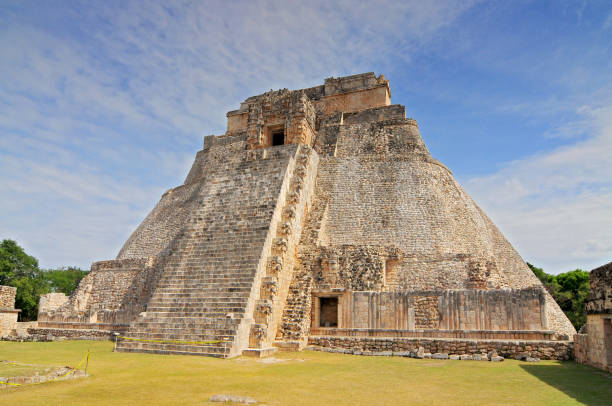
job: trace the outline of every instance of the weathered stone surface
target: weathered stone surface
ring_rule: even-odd
[[[449,359],[449,355],[444,353],[434,353],[433,355],[432,353],[432,358],[435,359]]]
[[[590,273],[590,291],[588,299],[586,303],[586,310],[588,314],[612,314],[612,262],[592,270]]]
[[[505,358],[521,359],[529,356],[544,359],[569,360],[572,354],[572,342],[566,341],[534,341],[530,340],[520,341],[486,340],[449,339],[431,338],[400,338],[388,339],[372,337],[346,337],[324,336],[310,336],[309,345],[333,350],[342,348],[357,351],[379,352],[391,346],[396,351],[415,351],[416,358],[423,358],[427,353],[431,355],[438,353],[447,354],[466,355],[478,360],[489,360],[487,353],[494,352]]]
[[[17,320],[20,310],[14,308],[17,288],[8,286],[0,285],[0,338],[6,337],[13,332],[13,330],[17,325]]]
[[[0,285],[0,309],[13,309],[15,304],[15,299],[17,288],[9,286]]]
[[[70,367],[47,367],[46,369],[47,373],[39,374],[37,371],[36,375],[30,376],[20,376],[0,377],[0,389],[10,387],[14,388],[14,385],[23,385],[38,384],[49,381],[58,381],[79,378],[88,376],[84,371]],[[9,363],[13,365],[21,365],[21,364],[13,361],[4,360],[0,361],[0,366],[4,363]],[[31,366],[33,365],[22,364],[25,366]]]
[[[209,397],[209,402],[221,402],[226,403],[224,402],[231,403],[229,402],[237,403],[252,404],[256,404],[257,400],[249,397],[243,396],[224,394],[216,394]]]
[[[39,316],[41,329],[117,332],[129,338],[119,340],[117,350],[232,357],[247,349],[258,354],[273,348],[301,349],[318,336],[335,337],[340,341],[316,345],[326,350],[368,354],[411,352],[418,358],[437,353],[463,355],[490,351],[493,340],[537,340],[537,348],[528,351],[543,357],[569,357],[571,346],[562,340],[576,331],[515,250],[455,180],[449,169],[430,156],[416,121],[406,117],[405,106],[391,105],[389,83],[382,75],[366,74],[326,79],[324,85],[293,91],[282,89],[251,97],[229,114],[226,134],[207,136],[183,184],[164,193],[157,205],[128,239],[115,260],[98,262],[69,299],[46,297]],[[522,345],[506,344],[511,349],[494,347],[501,354],[512,354]],[[430,339],[458,339],[432,345]]]
[[[590,273],[590,293],[586,305],[587,318],[586,323],[578,334],[574,335],[575,345],[575,358],[577,362],[585,363],[607,371],[612,373],[612,262],[594,269]]]

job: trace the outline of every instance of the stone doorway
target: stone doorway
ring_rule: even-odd
[[[284,145],[285,141],[284,130],[280,129],[282,130],[273,131],[271,134],[272,142],[272,146]]]
[[[338,297],[320,297],[320,306],[319,323],[320,327],[338,327]]]

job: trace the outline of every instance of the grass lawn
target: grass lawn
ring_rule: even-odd
[[[51,373],[56,369],[51,366],[43,366],[23,364],[17,364],[9,362],[3,362],[3,360],[0,360],[0,381],[2,381],[2,377],[6,378],[18,376],[33,376],[37,373],[42,375]]]
[[[279,353],[272,359],[259,360],[248,358],[224,360],[203,357],[120,353],[112,353],[113,344],[109,342],[67,341],[46,343],[24,343],[0,342],[0,358],[28,364],[61,366],[78,364],[89,348],[91,355],[87,378],[4,389],[0,389],[0,405],[185,405],[205,405],[212,394],[227,394],[248,396],[268,405],[405,405],[410,404],[515,405],[612,405],[612,376],[596,369],[571,362],[544,361],[537,363],[525,363],[512,360],[496,363],[475,361],[419,360],[395,357],[355,356],[315,352]]]

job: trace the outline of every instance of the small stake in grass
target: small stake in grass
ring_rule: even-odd
[[[87,375],[88,363],[89,363],[90,355],[90,350],[88,349],[87,357],[86,361],[85,370],[85,375]]]
[[[116,352],[117,341],[119,337],[119,333],[117,332],[113,332],[112,334],[114,337],[114,348],[113,352]]]

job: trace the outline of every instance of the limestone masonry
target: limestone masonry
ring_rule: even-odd
[[[588,364],[612,373],[612,262],[592,270],[590,274],[590,293],[586,304],[587,322],[581,329],[580,334],[575,335],[575,357],[576,361]]]
[[[17,288],[8,286],[0,285],[0,338],[8,334],[13,330],[17,323],[17,319],[18,315],[21,310],[14,308]]]
[[[324,85],[293,91],[283,89],[248,98],[227,115],[227,133],[207,136],[183,185],[169,190],[126,242],[115,260],[96,262],[71,298],[46,297],[39,310],[39,329],[46,334],[93,337],[120,333],[116,350],[163,353],[186,353],[228,357],[244,354],[263,356],[279,349],[300,350],[308,344],[342,352],[349,348],[372,351],[411,347],[442,348],[439,340],[460,340],[462,349],[494,349],[507,355],[528,352],[532,341],[543,358],[569,358],[575,329],[511,245],[455,180],[448,168],[430,156],[415,120],[406,117],[404,105],[392,105],[389,84],[383,75],[366,74],[326,79]]]

